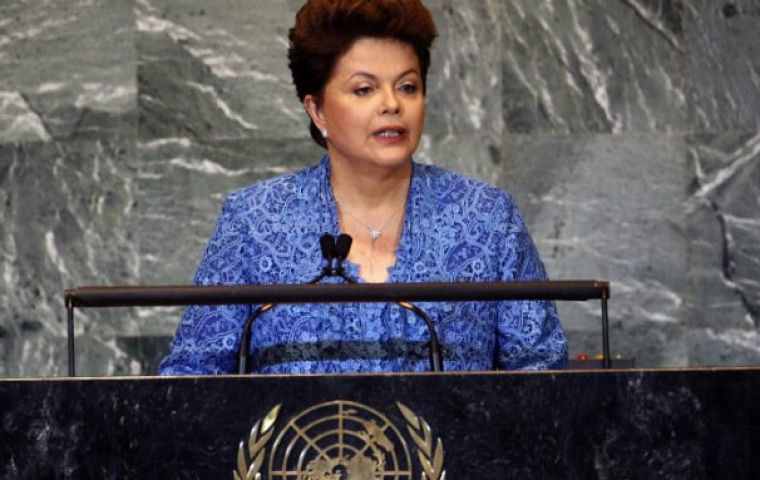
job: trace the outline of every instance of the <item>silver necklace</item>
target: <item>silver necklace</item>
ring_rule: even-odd
[[[367,230],[371,241],[367,265],[369,274],[370,276],[374,275],[374,256],[375,244],[391,221],[405,205],[405,202],[398,208],[392,212],[381,226],[376,228],[371,227],[360,218],[352,213],[352,212],[341,208],[340,203],[336,201],[339,211],[343,211],[361,225]]]
[[[345,212],[365,228],[368,232],[373,247],[377,239],[379,239],[383,232],[390,222],[403,207],[403,203],[402,206],[392,212],[389,216],[381,226],[376,228],[371,227],[360,218],[352,213],[352,212],[344,209]]]

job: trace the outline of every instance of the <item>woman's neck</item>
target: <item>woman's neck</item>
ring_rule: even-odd
[[[341,232],[348,234],[353,238],[353,245],[347,259],[359,266],[359,275],[367,282],[384,282],[388,280],[389,268],[396,263],[396,252],[403,228],[404,208],[409,190],[412,171],[411,161],[395,169],[369,168],[359,172],[354,168],[344,168],[340,163],[331,161],[331,186],[337,205],[338,220]]]
[[[336,200],[345,208],[349,208],[356,213],[366,213],[394,209],[401,203],[405,202],[409,188],[412,168],[411,161],[397,169],[385,169],[373,168],[361,170],[350,168],[331,162],[331,171],[330,182]]]

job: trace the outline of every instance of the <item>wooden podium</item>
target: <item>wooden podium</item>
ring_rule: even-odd
[[[256,478],[280,480],[343,479],[600,479],[731,479],[760,478],[760,368],[719,369],[566,371],[527,373],[430,373],[422,374],[99,378],[38,379],[0,379],[0,478],[27,479],[213,479]]]

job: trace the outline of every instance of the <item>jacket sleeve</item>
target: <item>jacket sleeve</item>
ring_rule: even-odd
[[[562,368],[567,362],[568,350],[566,338],[562,328],[554,301],[519,301],[499,302],[498,313],[496,367],[500,369],[521,370],[537,370]],[[503,249],[500,254],[502,280],[516,280],[527,281],[548,279],[538,252],[520,214],[511,198],[507,195],[505,201],[502,220],[506,222],[506,229]]]
[[[236,366],[236,354],[243,324],[250,311],[250,305],[215,305],[213,306],[189,306],[185,309],[171,346],[170,354],[163,360],[159,367],[159,375],[186,375],[234,373]],[[225,200],[213,234],[207,246],[194,279],[194,284],[202,286],[248,284],[252,283],[246,263],[247,258],[246,227],[242,220],[243,212],[235,203],[234,193]]]

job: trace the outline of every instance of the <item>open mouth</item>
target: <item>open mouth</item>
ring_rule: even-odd
[[[382,139],[389,139],[400,138],[406,134],[406,130],[402,127],[390,127],[388,128],[383,128],[376,131],[374,133],[375,136]]]

